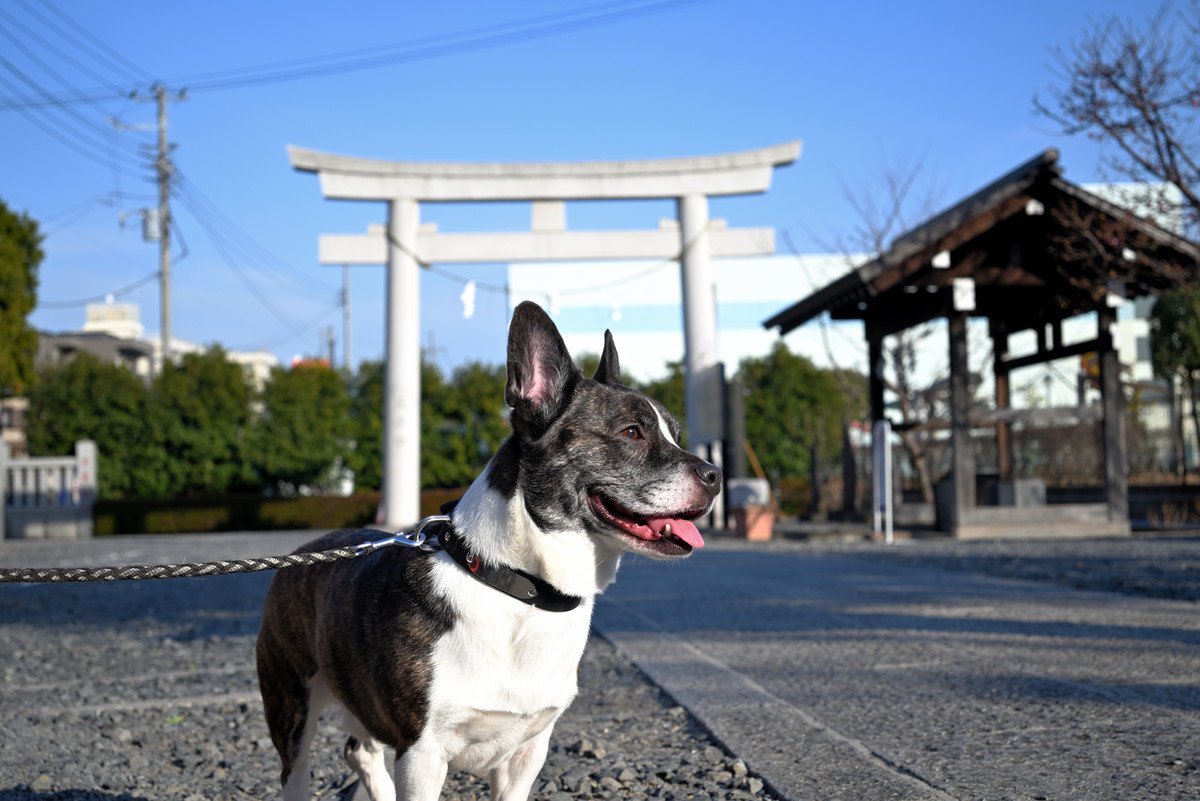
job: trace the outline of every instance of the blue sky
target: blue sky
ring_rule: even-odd
[[[766,195],[713,200],[712,212],[738,226],[773,226],[788,233],[801,251],[815,252],[855,224],[841,186],[870,187],[884,165],[922,163],[946,205],[1050,146],[1060,148],[1070,180],[1100,180],[1097,145],[1083,138],[1062,138],[1032,112],[1032,97],[1053,84],[1051,49],[1083,34],[1091,20],[1109,14],[1142,18],[1145,2],[863,3],[812,4],[737,0],[682,1],[649,14],[656,2],[249,3],[228,1],[180,3],[11,0],[0,11],[0,101],[37,94],[12,68],[56,97],[106,87],[146,89],[149,76],[177,89],[204,84],[199,74],[411,41],[575,9],[618,13],[617,22],[357,72],[223,90],[196,89],[170,108],[171,136],[187,199],[173,206],[189,253],[174,269],[172,327],[177,337],[239,349],[268,347],[283,360],[316,350],[318,326],[333,324],[341,337],[340,270],[315,263],[318,234],[359,232],[385,216],[383,204],[324,201],[313,176],[290,170],[285,144],[397,160],[464,161],[598,160],[703,155],[804,140],[800,161],[778,172]],[[136,212],[153,201],[130,196],[154,191],[140,148],[150,134],[112,129],[108,116],[134,127],[152,122],[152,104],[106,99],[60,107],[0,111],[0,200],[43,221],[48,235],[35,325],[51,331],[78,328],[84,309],[49,307],[127,286],[157,269],[157,247],[141,242]],[[426,272],[422,277],[422,338],[444,368],[472,359],[501,362],[505,329],[504,296],[480,290],[474,319],[462,320],[459,282]],[[354,359],[380,358],[383,340],[383,268],[361,267],[352,276]],[[421,215],[444,230],[516,230],[529,225],[526,206],[426,205]],[[674,210],[666,201],[571,205],[568,222],[575,228],[651,227]],[[53,12],[56,8],[125,60],[114,70],[55,34],[42,20],[99,50]],[[140,303],[147,331],[158,331],[158,288],[152,283],[119,298]],[[483,265],[446,268],[456,276],[500,284],[503,268]],[[202,203],[228,258],[190,208]],[[76,142],[91,136],[86,158],[46,131]],[[124,192],[109,206],[98,199]]]

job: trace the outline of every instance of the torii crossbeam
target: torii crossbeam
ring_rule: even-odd
[[[732,229],[709,219],[707,197],[765,192],[775,167],[792,163],[800,155],[799,141],[757,150],[703,157],[615,162],[533,163],[435,163],[382,161],[330,154],[289,146],[289,157],[297,170],[317,173],[325,198],[386,201],[389,205],[388,226],[363,234],[321,236],[322,264],[387,264],[383,495],[385,525],[395,529],[419,519],[419,438],[420,390],[419,264],[589,259],[680,258],[684,305],[686,390],[689,442],[693,448],[709,446],[718,451],[721,434],[721,400],[716,351],[716,328],[711,257],[774,253],[772,228]],[[675,198],[679,223],[647,231],[566,231],[564,201],[569,200]],[[446,234],[420,224],[420,202],[532,200],[531,232]]]

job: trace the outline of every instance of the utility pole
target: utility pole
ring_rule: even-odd
[[[149,96],[138,95],[134,100],[145,101],[153,100],[156,104],[157,154],[154,162],[158,192],[158,206],[157,210],[159,253],[161,352],[160,371],[170,358],[171,328],[170,321],[171,219],[170,202],[170,189],[173,166],[170,156],[170,146],[167,136],[167,103],[169,99],[186,100],[186,90],[179,91],[174,98],[169,98],[167,87],[161,83],[157,82],[152,85]]]
[[[351,345],[351,320],[350,297],[350,264],[344,264],[342,269],[343,273],[343,286],[341,296],[341,300],[343,315],[343,366],[348,372],[352,370]]]
[[[161,371],[170,359],[170,273],[171,264],[170,253],[171,231],[170,202],[170,176],[171,166],[167,136],[166,87],[160,83],[155,83],[153,90],[157,105],[157,134],[158,148],[156,167],[159,196],[159,257],[161,340]]]

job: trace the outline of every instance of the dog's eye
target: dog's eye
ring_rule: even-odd
[[[639,427],[635,425],[631,425],[621,431],[621,436],[633,440],[638,440],[643,438]]]

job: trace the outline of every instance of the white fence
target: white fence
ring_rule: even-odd
[[[22,459],[9,459],[6,445],[0,442],[0,539],[68,539],[91,537],[93,527],[93,506],[96,494],[97,466],[97,447],[93,441],[76,442],[75,455],[60,457],[33,457]]]

